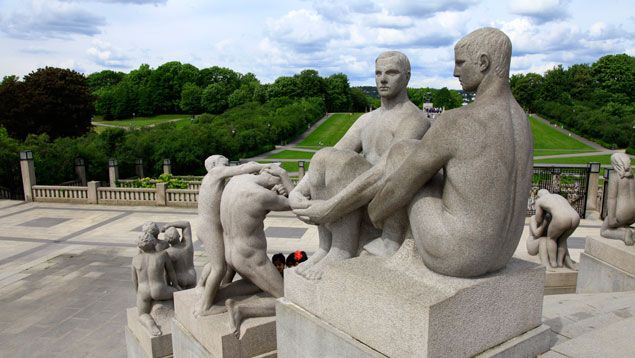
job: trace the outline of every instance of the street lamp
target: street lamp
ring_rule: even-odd
[[[116,159],[112,158],[110,158],[108,162],[109,167],[117,167],[118,165],[118,163]]]

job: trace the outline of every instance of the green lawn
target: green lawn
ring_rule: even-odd
[[[534,140],[534,145],[535,155],[542,155],[565,154],[583,152],[593,152],[597,150],[573,138],[558,131],[552,127],[530,116],[529,118]],[[550,153],[548,154],[543,154],[542,150],[550,150],[543,153]]]
[[[298,163],[299,162],[296,161],[292,162],[282,162],[280,166],[288,172],[298,172],[299,170]],[[309,168],[309,163],[307,160],[304,165],[306,172]],[[270,163],[270,161],[259,161],[259,163]]]
[[[185,114],[165,114],[152,117],[138,117],[120,120],[107,121],[99,119],[100,120],[94,120],[93,122],[125,127],[142,127],[150,125],[157,124],[172,120],[189,118],[192,116]]]
[[[547,164],[586,164],[592,162],[600,162],[601,164],[610,165],[610,155],[600,155],[596,156],[570,157],[559,158],[555,158],[543,159],[534,160],[534,163],[538,164],[542,163]],[[631,158],[631,162],[635,165],[635,159]]]
[[[289,150],[285,150],[278,153],[276,153],[266,158],[269,159],[311,159],[315,153],[313,152],[297,151]]]
[[[297,145],[301,147],[322,147],[335,145],[342,137],[350,127],[363,113],[354,113],[350,114],[346,113],[339,113],[333,115],[306,138]]]

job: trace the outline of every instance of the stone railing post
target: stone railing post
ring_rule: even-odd
[[[164,159],[163,162],[163,173],[166,174],[171,174],[171,160],[169,159]]]
[[[86,170],[85,163],[84,159],[79,157],[75,159],[75,170],[76,174],[81,186],[86,186],[87,184]]]
[[[22,178],[25,201],[32,202],[33,200],[32,186],[36,185],[36,181],[34,165],[34,160],[32,151],[20,151],[20,163]]]
[[[135,173],[138,178],[144,178],[143,161],[142,159],[136,159],[135,162]]]
[[[88,195],[87,202],[89,204],[98,204],[98,189],[100,185],[100,181],[91,181],[87,183],[88,190],[87,197]]]
[[[299,171],[298,172],[298,181],[302,180],[305,174],[305,162],[303,161],[299,161],[298,164]]]
[[[163,182],[159,182],[157,183],[156,184],[156,205],[159,206],[167,206],[167,183]]]
[[[119,179],[118,164],[117,160],[113,158],[111,158],[108,163],[109,169],[109,181],[110,187],[116,187],[116,183]]]
[[[597,206],[597,201],[599,181],[599,175],[601,163],[597,162],[593,162],[589,164],[588,188],[586,195],[586,210],[585,217],[588,219],[600,219],[599,209]]]

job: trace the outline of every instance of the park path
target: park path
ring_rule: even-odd
[[[285,145],[275,146],[275,149],[268,152],[262,153],[256,156],[250,158],[246,158],[243,160],[254,161],[263,160],[272,155],[281,152],[285,150],[290,150],[306,152],[317,152],[317,149],[312,149],[296,147],[296,145],[306,138],[318,128],[335,113],[327,113],[326,115],[312,125],[305,131],[291,142]],[[297,161],[303,159],[274,159],[277,161],[286,162],[290,162]]]

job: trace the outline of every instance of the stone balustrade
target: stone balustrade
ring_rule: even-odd
[[[88,187],[74,186],[57,186],[35,185],[32,188],[33,200],[39,202],[53,202],[76,203],[86,203],[88,199]]]
[[[118,188],[106,187],[97,189],[97,200],[99,204],[118,205],[147,205],[154,206],[156,203],[156,189],[140,188]]]
[[[166,205],[176,207],[197,207],[198,199],[198,191],[199,193],[198,187],[195,189],[169,189],[166,191],[167,195],[167,200]]]

